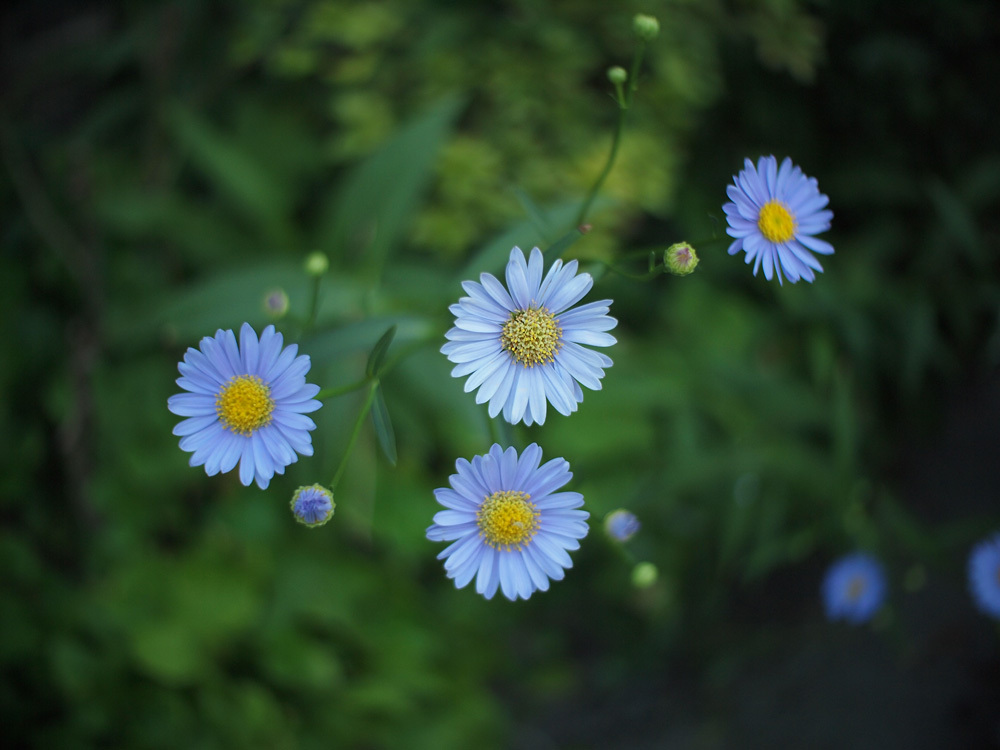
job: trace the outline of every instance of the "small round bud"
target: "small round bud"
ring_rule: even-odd
[[[610,82],[616,85],[624,84],[627,81],[628,75],[627,71],[623,68],[619,66],[614,66],[607,69],[607,76]]]
[[[690,274],[694,271],[699,262],[699,259],[694,248],[686,242],[680,242],[672,245],[664,252],[664,263],[668,270],[674,275],[683,276]]]
[[[263,308],[265,313],[269,318],[277,320],[283,317],[287,314],[289,307],[289,297],[283,289],[278,288],[267,292],[263,301]]]
[[[620,542],[626,542],[640,530],[641,524],[635,515],[629,511],[624,509],[617,509],[605,517],[604,524],[606,533],[612,538]]]
[[[642,40],[647,41],[654,39],[658,36],[660,28],[659,21],[655,17],[643,14],[637,14],[633,20],[633,28],[636,35]]]
[[[307,274],[314,277],[319,277],[324,275],[327,271],[329,267],[329,260],[325,253],[316,251],[309,254],[305,261],[304,267]]]
[[[647,562],[641,562],[633,568],[631,577],[633,585],[637,588],[648,588],[656,583],[658,576],[658,569],[653,563]]]
[[[298,522],[308,527],[317,527],[326,524],[334,514],[335,505],[332,492],[321,485],[316,484],[300,487],[294,493],[290,503],[290,507],[295,518]]]

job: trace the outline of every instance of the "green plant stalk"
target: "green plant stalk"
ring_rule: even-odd
[[[373,404],[376,392],[380,385],[379,379],[375,378],[371,382],[367,396],[355,422],[343,457],[330,483],[329,488],[332,493],[334,491],[346,468],[350,456],[355,446],[365,419],[369,413]]]
[[[305,322],[303,333],[307,333],[312,330],[316,322],[318,314],[319,298],[319,294],[322,280],[322,276],[316,276],[312,282],[309,312]]]
[[[611,171],[617,156],[621,140],[627,113],[631,106],[637,86],[637,79],[645,49],[645,42],[640,40],[637,45],[632,62],[627,89],[623,97],[621,87],[616,86],[616,99],[619,110],[611,148],[604,167],[583,202],[576,221],[577,227],[584,224],[593,202]]]

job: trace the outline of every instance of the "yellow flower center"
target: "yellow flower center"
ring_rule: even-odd
[[[765,238],[774,243],[782,243],[791,240],[794,236],[796,228],[795,218],[784,204],[776,200],[771,200],[760,209],[758,220],[758,227]]]
[[[488,545],[494,548],[508,550],[512,547],[519,549],[531,540],[538,528],[540,515],[526,493],[514,491],[499,491],[486,498],[477,512],[477,521],[480,531],[480,535]]]
[[[848,599],[853,602],[858,600],[862,595],[867,587],[867,584],[865,580],[862,576],[855,576],[850,581],[848,585],[846,595]]]
[[[513,311],[510,318],[503,326],[500,339],[502,347],[510,353],[516,361],[527,367],[554,361],[554,356],[561,344],[560,339],[562,330],[554,316],[544,307]]]
[[[231,378],[220,390],[216,397],[215,405],[217,414],[224,427],[238,434],[246,436],[266,425],[271,421],[271,415],[275,405],[270,396],[270,388],[257,376],[244,375]]]

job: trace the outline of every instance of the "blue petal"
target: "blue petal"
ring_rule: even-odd
[[[260,353],[257,335],[251,326],[245,322],[242,326],[240,332],[240,351],[242,366],[245,372],[251,374],[257,374]]]

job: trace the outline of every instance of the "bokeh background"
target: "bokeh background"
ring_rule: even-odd
[[[281,0],[120,2],[42,0],[9,4],[2,12],[0,455],[0,732],[17,747],[256,748],[1000,748],[1000,629],[971,604],[964,570],[971,545],[1000,527],[1000,287],[999,4],[990,0],[691,0],[411,1]],[[649,46],[618,162],[590,219],[594,228],[569,251],[600,277],[591,298],[613,297],[618,339],[602,392],[588,392],[578,414],[513,434],[569,461],[594,523],[565,580],[525,602],[488,601],[447,581],[424,532],[456,459],[486,452],[493,438],[488,420],[438,351],[461,280],[500,269],[512,245],[544,247],[563,234],[607,155],[616,113],[605,69],[630,62],[634,12],[657,15],[662,33]],[[391,467],[367,424],[337,492],[337,516],[319,531],[294,524],[287,503],[297,485],[328,481],[341,458],[361,395],[333,399],[316,415],[315,452],[264,491],[188,467],[166,407],[182,352],[216,329],[271,322],[263,301],[276,288],[289,295],[289,314],[273,322],[313,358],[310,382],[333,387],[361,377],[370,346],[393,323],[400,360],[383,382],[399,455]],[[835,252],[814,284],[769,284],[725,251],[724,188],[746,157],[790,155],[831,199]],[[824,620],[818,585],[829,562],[860,546],[884,560],[891,585],[885,608],[860,629]],[[600,260],[643,268],[642,253],[686,238],[703,258],[694,276],[639,283],[601,272]],[[317,249],[330,257],[315,330],[303,331],[310,286],[302,260]],[[601,518],[621,506],[640,516],[643,530],[623,547],[602,534]],[[660,571],[653,586],[633,586],[632,566],[646,560]]]

